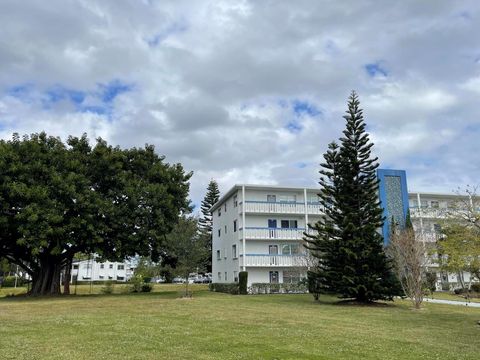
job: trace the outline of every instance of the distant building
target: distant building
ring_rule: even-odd
[[[134,270],[132,263],[127,261],[123,262],[97,262],[93,257],[92,259],[86,260],[74,261],[72,265],[71,278],[71,283],[86,281],[84,282],[93,281],[115,281],[124,282],[129,280],[133,276]]]
[[[238,281],[238,272],[248,271],[248,287],[253,283],[295,283],[305,276],[310,262],[303,245],[304,232],[308,231],[308,225],[316,222],[325,214],[317,196],[319,189],[260,185],[234,185],[211,209],[213,221],[212,264],[212,282],[217,283],[229,283]],[[409,207],[413,224],[419,241],[433,242],[439,237],[439,222],[446,210],[458,197],[454,195],[408,192],[406,185],[406,173],[401,170],[379,170],[380,187],[379,197],[384,208],[384,216],[388,220],[382,230],[387,245],[389,240],[389,226],[392,216],[400,223],[404,222]],[[442,273],[433,258],[429,266],[437,275],[437,288],[453,288],[458,286],[458,275]],[[463,274],[465,281],[469,281],[469,274]]]

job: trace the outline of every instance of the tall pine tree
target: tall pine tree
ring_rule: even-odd
[[[199,228],[201,237],[205,242],[207,249],[209,250],[207,258],[205,260],[205,266],[208,272],[211,272],[212,266],[211,258],[212,250],[212,238],[213,216],[210,210],[213,205],[218,202],[220,194],[217,182],[212,179],[208,185],[206,194],[201,204],[201,208],[202,216],[199,220]]]
[[[335,293],[342,298],[353,299],[360,302],[370,302],[376,300],[392,300],[394,296],[400,293],[399,285],[391,269],[391,265],[384,252],[382,236],[378,230],[382,226],[384,221],[378,197],[378,181],[376,176],[377,158],[371,158],[371,149],[373,145],[365,131],[365,124],[357,95],[353,91],[348,102],[348,109],[345,116],[346,126],[339,144],[331,143],[324,156],[325,162],[321,164],[320,193],[321,202],[325,209],[325,216],[312,227],[319,235],[306,235],[306,247],[320,260],[314,274],[320,285],[322,292]]]

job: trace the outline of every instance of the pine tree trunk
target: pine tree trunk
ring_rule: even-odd
[[[56,258],[47,258],[41,260],[40,264],[40,268],[33,274],[32,281],[32,288],[29,294],[35,296],[50,295],[60,295],[60,285],[61,263],[60,259]]]

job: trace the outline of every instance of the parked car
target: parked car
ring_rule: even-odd
[[[194,278],[193,283],[197,284],[201,284],[204,283],[205,278],[203,276],[199,275],[198,276]]]
[[[158,277],[157,279],[156,277],[154,282],[158,284],[159,283],[165,283],[166,281],[166,279],[162,277]]]
[[[185,278],[179,277],[175,277],[174,279],[173,277],[172,283],[181,284],[185,283],[186,282]]]

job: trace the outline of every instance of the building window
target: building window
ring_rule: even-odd
[[[227,272],[224,273],[225,277],[225,281],[227,281]]]
[[[224,229],[225,234],[227,234],[227,227],[225,224]]]
[[[104,279],[104,276],[103,275],[99,275],[99,279]]]
[[[122,276],[117,276],[117,280],[119,281],[123,281],[124,279],[124,277]]]
[[[102,262],[100,265],[100,269],[104,269],[104,265]]]
[[[276,195],[267,195],[267,202],[276,202]]]
[[[301,274],[297,271],[283,271],[283,283],[290,284],[297,284],[300,282],[301,278]]]
[[[437,201],[431,201],[430,205],[431,205],[432,208],[439,208],[439,202]]]
[[[109,264],[109,269],[113,269],[113,264]]]
[[[296,201],[296,195],[282,195],[280,196],[279,197],[279,202],[286,203],[295,203]]]
[[[282,246],[282,254],[287,255],[292,255],[299,254],[300,252],[300,248],[298,244],[287,244]]]
[[[238,278],[238,271],[233,271],[234,281],[234,282],[238,282],[239,281]]]
[[[221,229],[218,229],[218,237],[222,236],[221,235]]]
[[[434,232],[438,234],[439,233],[441,233],[442,229],[441,230],[441,225],[439,224],[434,223],[433,226],[433,228]]]
[[[233,259],[237,258],[237,245],[235,244],[236,245],[232,245],[232,258],[235,258]]]
[[[227,259],[227,248],[224,248],[223,250],[224,254],[224,258]]]
[[[297,228],[298,226],[297,220],[281,220],[281,228]]]
[[[233,223],[233,231],[236,232],[237,230],[237,220],[234,220]]]
[[[279,272],[277,271],[270,271],[269,274],[269,282],[273,284],[275,284],[279,283]]]
[[[80,265],[76,264],[74,266],[73,264],[73,269],[74,269],[78,270],[79,266]]]
[[[234,195],[233,197],[233,201],[234,207],[237,207],[238,205],[238,200],[237,195]]]
[[[121,264],[117,266],[117,269],[120,270],[124,270],[124,264]]]
[[[218,215],[220,218],[221,214],[221,206],[218,210]]]
[[[221,272],[218,272],[217,277],[218,275],[218,280],[221,281]]]
[[[83,268],[86,269],[91,269],[92,265],[91,263],[87,263],[83,265]]]
[[[224,211],[227,212],[227,202],[225,202],[224,207]]]
[[[221,254],[220,250],[218,250],[216,251],[217,255],[217,260],[221,260]]]

